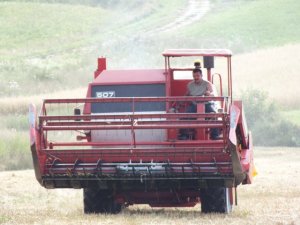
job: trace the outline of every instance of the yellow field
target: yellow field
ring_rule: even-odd
[[[260,50],[250,53],[239,55],[233,57],[233,82],[235,90],[245,90],[248,88],[253,88],[268,92],[269,96],[282,105],[291,108],[299,109],[300,103],[300,87],[299,89],[300,78],[299,74],[300,70],[300,44],[290,44],[290,45]]]
[[[76,89],[63,91],[44,94],[31,96],[9,97],[4,98],[0,98],[0,105],[2,106],[0,109],[0,114],[7,114],[7,115],[11,113],[28,113],[28,108],[30,103],[35,103],[33,104],[39,105],[41,104],[43,99],[56,98],[85,98],[88,84],[87,84],[85,88],[78,88]]]
[[[201,214],[199,205],[193,208],[160,208],[152,209],[146,205],[140,206],[133,206],[126,209],[120,215],[83,215],[83,209],[82,190],[71,190],[67,189],[47,190],[41,187],[35,179],[33,170],[21,171],[0,172],[0,178],[1,182],[0,189],[0,224],[123,224],[127,225],[140,224],[166,224],[170,225],[177,224],[249,224],[300,224],[300,148],[258,148],[255,149],[255,163],[258,171],[258,175],[252,185],[242,186],[238,188],[238,194],[239,205],[235,207],[233,213],[226,215],[213,214],[209,215]]]

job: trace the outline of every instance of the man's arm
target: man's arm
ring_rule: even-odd
[[[186,94],[185,92],[185,96],[190,96],[190,92],[187,88]]]
[[[188,83],[186,87],[186,91],[185,96],[190,96],[190,86],[189,88],[190,83]]]
[[[212,89],[212,84],[209,82],[208,81],[207,89],[205,93],[205,96],[214,96],[213,87]]]

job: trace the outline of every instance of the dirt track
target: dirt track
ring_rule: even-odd
[[[82,207],[82,190],[47,190],[39,186],[35,179],[33,170],[1,172],[0,177],[1,182],[0,189],[1,198],[0,201],[0,224],[126,224],[195,224],[300,224],[300,148],[255,148],[255,163],[259,173],[253,185],[243,186],[239,187],[238,191],[239,197],[239,204],[231,215],[207,215],[201,214],[199,205],[193,208],[186,208],[152,209],[147,206],[134,206],[124,210],[124,212],[117,216],[105,215],[84,215]]]
[[[178,13],[179,14],[176,20],[175,20],[156,29],[147,32],[147,35],[151,34],[154,35],[158,33],[156,32],[167,32],[173,30],[175,30],[179,28],[190,24],[201,19],[209,10],[210,8],[210,2],[207,0],[189,0],[187,4],[187,6],[183,11]]]

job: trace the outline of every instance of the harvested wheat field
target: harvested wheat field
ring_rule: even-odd
[[[241,186],[238,188],[239,204],[234,209],[233,213],[226,215],[213,214],[207,215],[201,213],[199,204],[193,208],[157,208],[153,209],[145,205],[141,206],[132,206],[126,209],[120,215],[83,215],[82,190],[71,190],[67,189],[47,190],[41,187],[35,179],[33,170],[1,172],[0,175],[1,182],[0,189],[0,224],[122,224],[126,225],[137,224],[186,224],[296,224],[300,224],[300,148],[288,148],[284,147],[270,148],[265,148],[257,147],[255,150],[255,162],[258,172],[253,185]]]

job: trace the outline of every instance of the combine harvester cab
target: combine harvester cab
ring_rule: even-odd
[[[38,117],[34,105],[30,105],[30,142],[35,174],[38,181],[44,188],[83,188],[85,213],[119,213],[124,207],[134,204],[148,204],[152,207],[191,207],[201,202],[202,212],[208,213],[212,212],[229,213],[237,197],[236,187],[240,184],[251,184],[254,172],[252,138],[247,128],[242,102],[232,100],[231,51],[221,49],[182,49],[180,50],[168,50],[163,53],[165,60],[165,68],[144,70],[106,70],[106,58],[98,58],[98,68],[95,72],[93,82],[89,84],[86,98],[78,99],[45,99]],[[219,95],[214,97],[196,96],[185,96],[187,83],[191,81],[193,65],[186,67],[171,66],[171,60],[175,62],[188,61],[190,65],[193,57],[202,58],[203,64],[203,77],[217,86]],[[215,113],[205,113],[206,102],[214,102],[218,107]],[[196,104],[197,113],[186,113],[188,104]],[[220,134],[214,139],[210,138],[210,133],[214,128]],[[220,68],[214,65],[223,60]],[[184,131],[186,139],[179,136]]]

